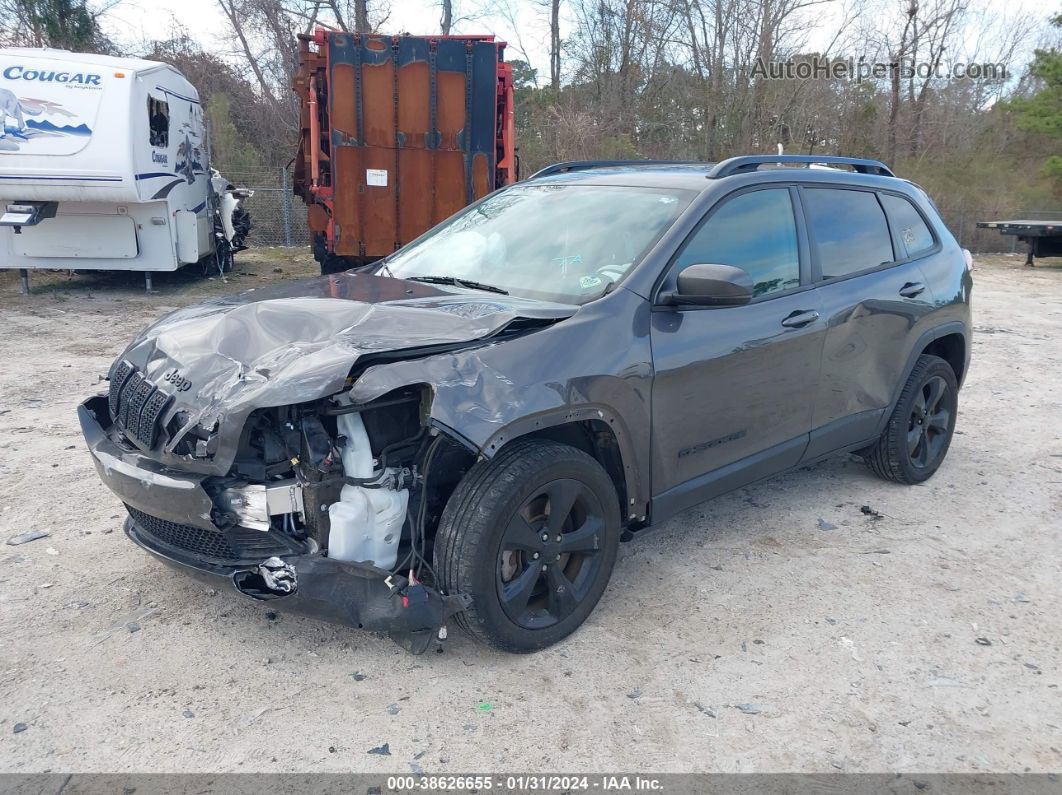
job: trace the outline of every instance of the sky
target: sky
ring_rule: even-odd
[[[228,23],[215,0],[122,0],[103,20],[103,28],[110,37],[125,48],[134,50],[146,41],[170,38],[174,19],[182,24],[205,48],[217,51],[227,46],[229,32]],[[492,13],[469,20],[459,19],[454,26],[454,33],[491,33],[510,43],[507,59],[527,58],[538,73],[540,83],[548,80],[549,67],[548,48],[549,38],[547,10],[536,0],[493,0],[495,9],[508,4],[516,16],[516,30],[504,14]],[[391,0],[391,13],[384,32],[434,33],[439,31],[439,9],[432,0]],[[830,10],[819,16],[819,25],[809,34],[808,44],[813,48],[825,47],[836,32],[840,16],[840,2],[832,5],[839,19],[832,19]],[[1023,10],[1044,18],[1058,11],[1058,0],[1009,0],[1004,4],[1008,12]],[[570,15],[562,14],[561,38],[568,35],[572,27]],[[470,3],[455,0],[455,17]]]
[[[175,19],[187,27],[194,38],[206,47],[219,44],[224,46],[229,32],[228,23],[215,0],[122,0],[103,20],[104,31],[124,48],[136,48],[141,42],[169,38]],[[517,51],[518,41],[522,43],[541,80],[544,74],[548,80],[548,56],[549,34],[547,12],[534,0],[507,0],[516,15],[520,32],[519,37],[503,14],[492,14],[470,20],[460,19],[454,25],[453,33],[492,33],[511,45],[507,55],[510,60],[524,57]],[[440,12],[437,5],[429,0],[391,0],[391,12],[384,32],[408,32],[414,34],[438,33]],[[562,37],[566,35],[571,21],[565,17],[562,21]],[[460,0],[455,0],[455,17],[463,10]]]

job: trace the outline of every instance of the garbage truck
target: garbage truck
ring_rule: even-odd
[[[29,269],[126,270],[143,271],[150,290],[152,272],[172,271],[188,263],[217,264],[222,271],[242,244],[249,220],[240,215],[239,201],[250,193],[229,190],[222,178],[220,195],[212,189],[202,109],[196,89],[173,67],[165,63],[41,48],[0,48],[0,268],[18,268],[27,291]]]
[[[514,129],[512,67],[504,61],[505,43],[488,36],[432,36],[356,34],[319,27],[312,34],[300,35],[299,66],[293,85],[300,102],[301,137],[293,171],[293,191],[306,202],[314,255],[325,274],[368,264],[393,252],[470,203],[519,178]]]

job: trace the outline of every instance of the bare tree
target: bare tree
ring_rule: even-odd
[[[240,0],[218,0],[219,5],[228,19],[248,65],[252,71],[263,94],[274,107],[280,103],[274,93],[272,83],[267,78],[260,62],[261,54],[255,51],[251,44],[245,25],[248,19],[249,4]]]
[[[441,17],[440,18],[440,26],[442,35],[447,36],[451,35],[451,30],[453,23],[453,7],[452,0],[440,0]]]
[[[520,0],[492,0],[483,7],[484,14],[501,18],[507,25],[508,29],[505,33],[505,37],[509,40],[509,46],[521,55],[523,61],[530,66],[532,60],[526,47],[516,5]],[[533,83],[538,87],[537,70],[533,70]]]
[[[440,11],[440,28],[442,35],[452,35],[453,31],[460,23],[476,20],[495,12],[495,8],[500,5],[504,6],[508,0],[472,0],[456,3],[452,0],[436,0]],[[506,16],[503,12],[502,16]]]
[[[373,31],[369,21],[369,13],[367,0],[354,0],[355,20],[355,32],[364,34]],[[340,16],[336,11],[337,17]],[[335,8],[334,2],[332,7]]]
[[[560,26],[560,0],[549,0],[550,5],[550,86],[555,91],[559,91],[561,75],[561,49]]]

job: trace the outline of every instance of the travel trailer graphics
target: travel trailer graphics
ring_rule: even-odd
[[[84,147],[93,131],[103,89],[103,74],[30,68],[22,64],[8,65],[0,74],[0,152],[65,155],[74,154]]]

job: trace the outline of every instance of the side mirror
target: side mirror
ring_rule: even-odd
[[[680,272],[677,278],[677,290],[660,297],[667,303],[675,305],[726,306],[738,306],[748,304],[753,296],[753,283],[748,273],[739,268],[722,264],[695,264],[687,267]]]

